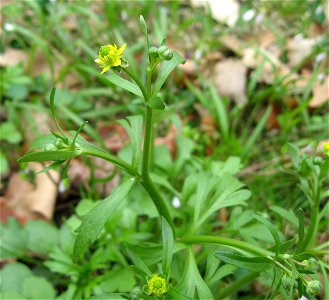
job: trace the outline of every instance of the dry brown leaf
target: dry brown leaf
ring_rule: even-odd
[[[238,21],[239,15],[240,5],[238,1],[234,0],[227,0],[223,1],[213,0],[191,0],[191,2],[192,6],[197,7],[203,7],[206,9],[210,8],[211,14],[213,18],[217,21],[221,23],[227,24],[228,26],[233,27],[236,23],[237,19]]]
[[[0,54],[0,66],[14,66],[21,62],[26,63],[28,59],[28,57],[26,53],[22,50],[10,48],[8,48],[4,53]]]
[[[320,41],[321,37],[313,38],[298,38],[294,38],[289,40],[287,44],[287,46],[289,66],[292,67],[296,66],[304,60],[307,56],[311,54],[313,47]]]
[[[81,161],[77,159],[71,161],[69,170],[68,171],[68,176],[73,187],[78,188],[82,185],[89,187],[90,177],[91,179],[91,173],[90,168]],[[94,164],[95,171],[94,176],[99,179],[106,178],[112,175],[115,171],[114,165],[99,158],[90,158]],[[119,184],[120,178],[119,173],[116,173],[112,179],[102,182],[95,184],[97,191],[102,195],[109,195],[114,188]]]
[[[224,61],[223,61],[216,64],[214,70],[214,77],[216,85],[218,91],[220,96],[227,97],[234,100],[238,105],[243,105],[247,102],[246,93],[246,74],[247,70],[246,66],[242,64],[240,60],[229,59]]]
[[[196,74],[197,68],[197,66],[193,60],[189,59],[187,59],[185,63],[186,64],[183,64],[179,65],[179,69],[183,71],[185,73],[189,75],[193,75]]]
[[[329,76],[327,76],[323,82],[319,81],[316,82],[313,87],[313,97],[310,103],[309,102],[309,107],[314,108],[322,106],[325,103],[329,100]]]
[[[57,193],[57,185],[54,183],[59,181],[60,176],[58,172],[51,170],[49,174],[43,173],[36,176],[35,183],[33,184],[26,180],[21,178],[20,174],[15,173],[11,176],[7,190],[4,196],[6,203],[6,205],[14,211],[16,215],[26,220],[40,218],[51,220],[53,215]],[[29,163],[28,167],[36,172],[41,171],[44,167],[40,164],[36,163]]]
[[[221,41],[223,45],[229,49],[237,54],[243,53],[242,52],[244,48],[244,44],[240,40],[235,37],[231,35],[226,35],[222,37],[221,36]]]

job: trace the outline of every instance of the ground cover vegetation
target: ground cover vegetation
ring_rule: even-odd
[[[328,6],[324,1],[48,1],[3,1],[1,8],[1,150],[0,154],[1,192],[0,296],[4,299],[329,299],[328,262],[328,170],[329,166],[328,119]]]

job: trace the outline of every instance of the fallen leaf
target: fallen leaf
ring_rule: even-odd
[[[240,60],[232,59],[227,60],[223,61],[216,64],[214,70],[214,78],[216,86],[220,96],[229,98],[235,101],[238,105],[242,105],[246,104],[247,100],[246,95],[246,78],[247,68]]]
[[[329,76],[327,76],[324,81],[321,82],[319,79],[314,85],[313,88],[313,97],[310,103],[309,102],[309,107],[314,108],[322,106],[325,103],[329,100]]]
[[[306,58],[310,55],[312,51],[314,46],[322,39],[322,37],[310,38],[306,38],[298,37],[298,36],[294,38],[289,40],[287,44],[287,52],[289,64],[290,68],[291,67],[297,66],[299,64]]]
[[[236,23],[239,17],[240,4],[235,0],[227,0],[223,1],[213,0],[191,0],[191,2],[192,6],[197,7],[203,7],[206,9],[210,8],[211,14],[213,18],[217,21],[221,23],[227,24],[228,26],[233,27]]]
[[[11,48],[7,48],[5,52],[1,54],[0,55],[0,66],[14,66],[21,62],[26,63],[27,63],[28,57],[25,51],[17,49]]]
[[[51,220],[54,212],[55,203],[57,195],[57,186],[56,184],[59,180],[60,176],[57,171],[51,170],[49,174],[43,173],[36,176],[34,183],[31,183],[27,180],[22,178],[19,173],[14,173],[10,179],[7,190],[4,196],[7,206],[14,211],[16,215],[25,220],[43,218],[41,219]],[[36,172],[41,171],[44,167],[38,163],[29,163],[28,168]]]

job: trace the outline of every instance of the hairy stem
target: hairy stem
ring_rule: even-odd
[[[98,157],[108,161],[119,167],[121,169],[128,173],[130,175],[135,176],[133,177],[138,177],[139,175],[137,170],[128,164],[116,157],[108,153],[104,152],[96,151],[98,152],[90,151],[84,151],[83,153],[84,155],[88,155]]]
[[[201,235],[196,236],[186,237],[179,240],[179,242],[187,244],[214,244],[233,247],[239,249],[243,250],[259,255],[266,257],[270,257],[273,253],[269,251],[255,246],[245,242],[229,238]]]

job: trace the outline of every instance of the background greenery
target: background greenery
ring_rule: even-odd
[[[184,1],[11,1],[2,4],[2,29],[1,50],[3,54],[14,50],[22,56],[22,62],[16,64],[17,59],[2,60],[1,75],[1,172],[2,176],[1,193],[5,193],[13,173],[18,172],[27,180],[33,181],[35,176],[26,164],[18,165],[16,161],[27,149],[35,137],[45,133],[38,116],[49,116],[49,95],[52,87],[57,85],[56,106],[58,118],[66,130],[78,128],[85,120],[90,121],[83,130],[84,137],[102,146],[113,148],[112,132],[120,136],[122,131],[115,121],[125,116],[143,114],[139,99],[112,84],[101,76],[94,60],[101,45],[109,43],[127,44],[125,55],[133,71],[145,78],[141,65],[145,62],[144,49],[144,38],[139,25],[139,15],[143,15],[150,31],[150,44],[159,45],[163,38],[193,66],[192,70],[179,69],[171,76],[162,92],[167,106],[164,113],[156,115],[158,134],[162,139],[154,150],[154,172],[168,203],[179,200],[180,207],[171,207],[179,234],[188,231],[194,214],[195,203],[189,200],[189,184],[233,186],[238,181],[233,175],[246,184],[248,188],[232,208],[226,208],[197,226],[202,234],[220,231],[220,235],[240,239],[266,249],[273,241],[265,227],[250,216],[257,211],[276,226],[283,242],[296,238],[298,229],[297,208],[303,208],[307,225],[311,212],[307,196],[298,184],[301,176],[307,177],[310,173],[297,175],[289,157],[287,143],[293,143],[311,156],[315,156],[317,144],[328,138],[328,103],[309,108],[309,104],[314,95],[313,89],[318,80],[328,75],[328,32],[321,33],[320,40],[303,61],[289,70],[301,77],[307,69],[309,73],[307,84],[296,93],[295,79],[286,81],[287,76],[274,71],[273,83],[262,82],[260,78],[265,63],[247,69],[247,103],[241,106],[218,93],[212,68],[218,60],[241,59],[243,54],[227,45],[226,36],[234,37],[245,47],[256,47],[258,40],[252,38],[265,29],[275,35],[274,43],[280,50],[279,60],[286,65],[289,60],[288,42],[298,35],[311,38],[315,28],[326,28],[325,1],[241,1],[240,16],[234,28],[217,22],[206,9],[195,7]],[[98,166],[94,160],[84,158],[81,162],[91,173],[83,184],[75,184],[74,180],[60,182],[59,189],[66,191],[59,194],[53,222],[49,223],[39,220],[28,221],[23,227],[16,219],[8,219],[2,230],[2,257],[6,262],[15,257],[15,263],[5,265],[1,272],[1,291],[4,299],[39,299],[41,294],[43,299],[88,299],[93,295],[102,295],[116,292],[131,293],[135,287],[145,285],[145,265],[155,273],[162,258],[161,230],[156,211],[143,190],[137,186],[128,196],[125,206],[105,228],[79,264],[72,261],[74,230],[81,224],[81,218],[106,194],[96,187],[98,183],[108,184],[119,173],[113,169],[100,179],[96,175]],[[197,274],[190,284],[200,292],[204,288],[197,285],[200,275],[214,294],[220,297],[222,291],[240,280],[241,284],[224,295],[233,299],[264,299],[271,283],[267,273],[255,280],[246,270],[223,264],[209,254],[219,247],[207,246],[202,251],[195,246],[195,257],[186,250],[186,269],[179,255],[173,256],[172,285],[178,282],[182,273]],[[325,199],[328,195],[328,181],[322,186],[320,207],[323,215],[318,227],[317,244],[323,244],[327,239],[327,229]],[[317,254],[323,261],[323,272],[320,276],[326,291],[321,295],[329,297],[328,283],[325,278],[326,251],[323,245]],[[116,150],[122,159],[129,157],[131,151],[126,138]],[[214,173],[231,175],[223,182],[209,182]],[[257,13],[253,19],[246,21],[242,16],[251,9]],[[327,57],[318,63],[316,58],[323,52]],[[193,177],[192,172],[200,172],[197,183]],[[257,20],[256,15],[262,15],[261,24]],[[176,245],[175,252],[179,251],[183,245]]]

